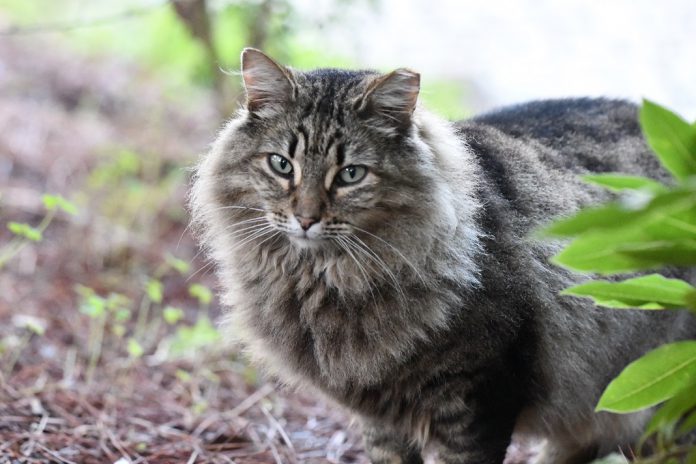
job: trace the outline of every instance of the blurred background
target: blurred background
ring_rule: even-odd
[[[437,0],[158,0],[0,0],[0,457],[27,462],[129,463],[142,462],[278,462],[365,462],[356,429],[339,409],[308,392],[291,393],[259,376],[214,325],[220,314],[214,272],[187,231],[186,193],[192,166],[242,100],[238,68],[241,48],[251,45],[298,69],[334,66],[389,70],[403,65],[421,72],[423,104],[451,120],[530,99],[576,96],[647,97],[675,110],[692,121],[696,117],[696,4],[690,0],[614,0],[610,2],[533,0],[485,2]]]

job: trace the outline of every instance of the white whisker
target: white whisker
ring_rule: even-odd
[[[350,249],[349,244],[345,238],[340,235],[337,235],[333,237],[339,245],[351,258],[355,263],[364,278],[365,283],[371,295],[374,304],[376,304],[376,301],[373,290],[372,285],[366,271],[359,261]]]
[[[414,265],[405,257],[403,253],[387,241],[376,235],[363,229],[351,224],[351,226],[357,230],[367,234],[379,240],[383,243],[388,246],[402,258],[412,269],[421,281],[425,284],[425,280],[422,276],[418,270],[415,265]]]

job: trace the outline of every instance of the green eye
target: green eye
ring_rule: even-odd
[[[268,155],[268,162],[271,168],[277,173],[283,177],[288,178],[292,176],[293,168],[291,162],[286,158],[280,155],[272,153]]]
[[[367,173],[367,169],[363,166],[357,165],[350,165],[340,170],[338,174],[336,179],[339,185],[348,185],[355,184],[359,182],[365,177]]]

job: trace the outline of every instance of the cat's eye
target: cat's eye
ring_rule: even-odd
[[[337,184],[340,186],[350,185],[355,184],[359,182],[365,177],[367,173],[367,169],[363,166],[359,165],[351,165],[344,168],[339,171],[336,177]]]
[[[286,158],[277,154],[273,153],[268,155],[268,162],[271,168],[282,177],[289,178],[292,176],[293,168],[291,162]]]

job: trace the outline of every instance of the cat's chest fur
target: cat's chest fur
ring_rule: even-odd
[[[292,383],[310,382],[327,391],[342,391],[348,388],[368,387],[382,383],[386,377],[394,375],[410,356],[438,331],[446,326],[451,309],[458,299],[455,290],[442,288],[438,291],[426,291],[422,282],[410,280],[406,272],[399,276],[398,287],[389,281],[375,279],[367,283],[352,261],[343,259],[321,259],[301,253],[291,255],[271,252],[263,259],[254,258],[248,261],[257,264],[252,271],[235,277],[231,316],[236,327],[241,328],[241,337],[249,352],[283,380]]]

